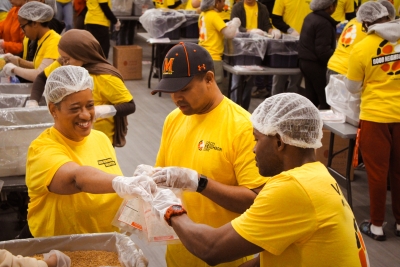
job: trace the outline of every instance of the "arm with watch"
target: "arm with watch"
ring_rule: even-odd
[[[236,185],[234,186],[223,184],[214,180],[210,177],[200,174],[191,169],[178,167],[166,167],[164,168],[158,168],[152,176],[154,182],[160,185],[175,188],[181,188],[185,190],[194,191],[200,193],[214,202],[228,210],[238,213],[242,213],[248,209],[252,204],[258,193],[263,188],[261,187],[251,190],[245,187]]]

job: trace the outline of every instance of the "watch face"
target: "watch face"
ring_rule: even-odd
[[[173,205],[172,208],[174,210],[182,210],[182,206],[178,205]]]

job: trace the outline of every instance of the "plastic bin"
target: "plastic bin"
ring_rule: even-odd
[[[17,84],[9,83],[0,83],[0,94],[30,94],[32,89],[33,83],[21,83]]]
[[[298,65],[298,50],[299,38],[289,35],[284,34],[281,39],[270,39],[267,46],[266,53],[264,58],[263,65],[270,67],[279,68],[296,68]]]
[[[28,94],[0,94],[0,109],[8,108],[23,107],[24,107],[26,102],[29,98],[30,95]]]
[[[117,233],[99,233],[97,234],[82,234],[58,236],[41,238],[36,238],[13,240],[0,242],[0,249],[5,249],[15,255],[32,256],[38,254],[46,253],[53,249],[64,251],[83,251],[87,250],[108,251],[118,253],[119,259],[122,266],[129,267],[146,267],[146,265],[137,263],[133,255],[138,253],[143,254],[141,250],[128,236]]]
[[[0,109],[0,177],[19,175],[24,175],[26,171],[26,156],[29,145],[35,139],[47,128],[51,127],[53,125],[54,121],[49,112],[47,107],[39,107],[30,109],[26,108],[16,108]]]
[[[174,40],[180,39],[181,31],[180,27],[185,21],[186,23],[186,18],[184,14],[175,10],[165,9],[155,9],[149,9],[144,12],[142,16],[140,16],[139,20],[145,30],[149,33],[152,38],[168,38]]]
[[[181,31],[180,27],[177,28],[171,31],[167,32],[162,36],[159,38],[169,38],[171,40],[176,40],[180,39],[181,33]]]
[[[272,55],[267,55],[264,62],[266,66],[276,68],[297,68],[298,66],[298,54],[288,55],[274,54]]]
[[[193,24],[181,28],[181,34],[183,38],[199,38],[199,28],[197,23],[193,23]]]

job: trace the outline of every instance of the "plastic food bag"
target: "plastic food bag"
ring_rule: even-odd
[[[152,37],[156,38],[160,38],[166,33],[174,30],[181,26],[186,20],[186,16],[182,13],[175,10],[165,9],[147,9],[139,19],[140,22],[144,28]]]

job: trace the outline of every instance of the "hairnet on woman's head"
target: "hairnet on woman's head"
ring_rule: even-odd
[[[214,8],[216,0],[202,0],[200,5],[200,9],[202,12]]]
[[[394,20],[396,16],[396,12],[395,8],[392,3],[387,0],[378,0],[379,3],[383,5],[387,9],[389,18],[391,19],[389,20]]]
[[[265,135],[272,135],[279,134],[282,141],[286,144],[303,148],[317,148],[321,147],[322,131],[323,123],[318,110],[312,102],[306,98],[296,93],[281,93],[268,98],[261,103],[254,111],[251,116],[251,120],[254,128],[261,133]]]
[[[44,92],[44,96],[48,105],[51,102],[56,104],[63,100],[64,97],[73,93],[88,89],[93,89],[93,80],[89,73],[86,69],[81,67],[68,65],[69,66],[63,66],[56,69],[51,73],[47,79]]]
[[[373,22],[379,19],[389,15],[387,8],[380,3],[378,2],[369,1],[371,2],[366,2],[360,6],[357,12],[356,16],[358,21],[361,22]]]
[[[338,0],[312,0],[310,4],[310,9],[314,11],[322,10],[327,8],[331,5]]]
[[[54,12],[52,8],[49,6],[40,2],[34,1],[33,2],[29,2],[25,4],[20,8],[18,12],[18,16],[22,18],[30,21],[41,22],[47,22],[51,20],[54,16]]]

